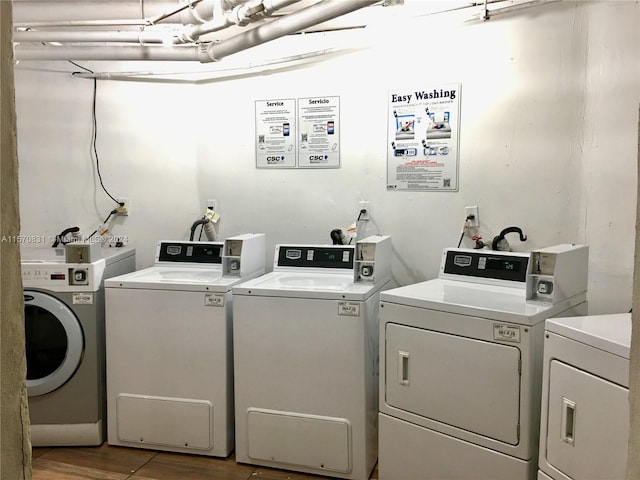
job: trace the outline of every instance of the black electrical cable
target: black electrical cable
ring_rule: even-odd
[[[124,206],[124,204],[116,199],[106,188],[103,181],[100,169],[98,152],[97,151],[97,117],[96,113],[97,91],[97,79],[94,77],[93,82],[92,116],[92,137],[91,141],[93,153],[95,157],[96,166],[96,170],[99,180],[99,182],[103,190],[114,202],[120,206]],[[69,60],[68,62],[89,73],[93,73],[95,72],[75,62]],[[72,75],[73,75],[78,72],[73,72]]]
[[[111,217],[117,213],[117,209],[113,209],[105,219],[102,223],[105,224]],[[95,229],[87,238],[87,240],[94,236],[97,232],[99,230]]]
[[[190,229],[190,236],[189,240],[192,241],[194,240],[195,232],[196,230],[199,225],[203,225],[209,221],[205,218],[201,218],[193,222],[193,223]],[[200,234],[201,236],[202,231],[202,229]]]
[[[64,241],[67,234],[72,233],[76,233],[80,231],[79,227],[75,226],[73,227],[67,228],[57,235],[56,236],[54,243],[52,244],[52,248],[56,248],[60,243],[64,244],[68,243]]]
[[[473,215],[468,215],[465,219],[462,230],[457,247],[458,249],[461,246],[464,236],[466,232],[468,221],[473,219],[476,217]]]
[[[363,215],[366,214],[366,209],[361,209],[357,218],[356,223],[356,232],[357,230],[357,226],[359,222],[360,222]],[[349,241],[349,244],[351,244],[353,239],[353,237],[351,237]]]
[[[114,202],[120,206],[123,206],[122,202],[120,202],[108,191],[104,185],[102,177],[100,170],[99,159],[97,148],[97,118],[96,111],[97,89],[97,80],[95,77],[93,80],[94,86],[92,108],[93,127],[92,142],[93,151],[95,156],[96,169],[100,184],[103,190]]]

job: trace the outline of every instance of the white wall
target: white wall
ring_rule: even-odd
[[[277,242],[327,243],[330,229],[351,224],[357,215],[358,199],[370,200],[373,219],[370,231],[393,235],[393,274],[400,285],[436,277],[442,247],[457,245],[466,205],[480,206],[480,233],[487,241],[506,226],[521,226],[530,239],[525,243],[509,237],[514,250],[527,250],[560,243],[586,243],[591,247],[589,299],[592,313],[627,311],[630,307],[636,189],[636,127],[640,88],[640,7],[638,2],[561,2],[491,19],[485,23],[460,25],[441,17],[391,23],[371,29],[370,48],[288,70],[196,84],[98,80],[98,146],[105,185],[117,196],[131,200],[131,216],[115,220],[113,233],[127,234],[138,253],[139,268],[152,264],[155,241],[162,238],[188,238],[190,225],[203,210],[206,199],[215,198],[222,218],[218,227],[221,237],[252,231],[266,233],[270,248]],[[90,232],[113,206],[97,188],[89,155],[92,81],[28,68],[74,70],[72,65],[32,62],[17,67],[16,76],[23,234],[53,235],[73,223]],[[386,192],[387,99],[389,90],[421,88],[448,82],[462,83],[459,192]],[[320,95],[340,96],[342,167],[324,170],[272,170],[255,168],[254,143],[255,99],[294,98]],[[111,66],[84,63],[102,71]],[[272,46],[284,48],[289,38]]]

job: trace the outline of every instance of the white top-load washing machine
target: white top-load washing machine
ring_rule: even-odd
[[[537,462],[544,320],[557,315],[578,315],[586,313],[588,248],[584,246],[560,245],[527,253],[461,249],[444,249],[439,278],[382,292],[380,316],[380,358],[379,479],[384,480],[446,479],[465,480],[527,480],[535,478]]]
[[[155,266],[106,281],[106,315],[108,444],[204,455],[226,457],[232,451],[234,442],[232,336],[232,286],[265,273],[265,234],[245,234],[217,242],[160,241],[157,247]]]
[[[236,435],[236,461],[350,479],[367,480],[375,464],[377,448],[378,324],[379,292],[390,284],[391,239],[387,236],[371,236],[353,245],[276,245],[273,272],[234,287],[234,348]]]
[[[93,446],[102,444],[105,438],[106,424],[104,305],[104,279],[135,270],[135,250],[131,248],[103,248],[98,244],[74,243],[66,245],[66,255],[56,256],[56,250],[39,248],[21,250],[22,275],[24,302],[27,373],[26,381],[28,396],[32,446]]]
[[[538,480],[623,480],[625,476],[628,447],[629,423],[629,360],[631,337],[631,314],[612,314],[547,320],[544,344],[544,358],[541,425]]]

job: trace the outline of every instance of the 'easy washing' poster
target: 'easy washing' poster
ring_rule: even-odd
[[[431,87],[409,90],[390,91],[388,109],[387,176],[387,190],[458,191],[458,181],[460,105],[461,84],[448,84]]]

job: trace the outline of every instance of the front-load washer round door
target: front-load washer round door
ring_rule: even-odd
[[[26,383],[29,396],[40,396],[51,392],[62,386],[73,376],[81,361],[84,349],[84,337],[81,325],[75,314],[65,303],[51,295],[41,292],[24,290],[25,312],[25,328],[27,371],[27,378]]]

